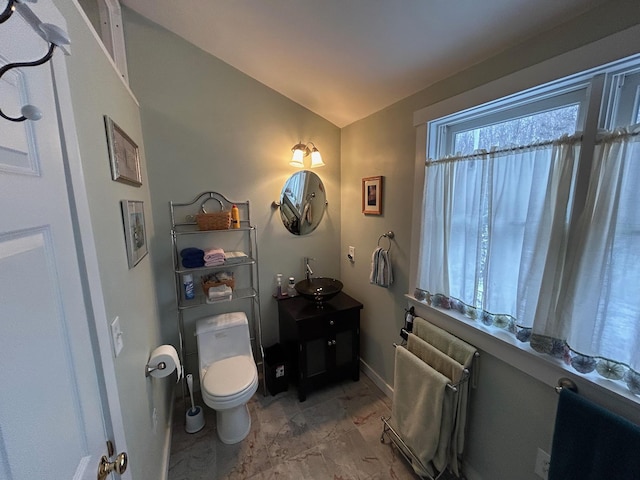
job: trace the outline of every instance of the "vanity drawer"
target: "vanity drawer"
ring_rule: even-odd
[[[319,317],[302,319],[297,321],[298,332],[301,339],[308,339],[320,337],[333,336],[337,332],[346,330],[359,328],[359,310],[351,310],[349,311],[336,312]]]

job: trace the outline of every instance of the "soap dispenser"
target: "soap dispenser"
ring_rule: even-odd
[[[277,298],[281,298],[285,292],[283,292],[282,281],[283,274],[279,273],[276,276],[276,286],[275,290],[274,295]]]

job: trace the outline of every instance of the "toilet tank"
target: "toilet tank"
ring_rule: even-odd
[[[245,355],[252,356],[248,321],[245,312],[231,312],[198,319],[196,323],[196,334],[199,362],[200,367],[209,365],[213,362],[237,355]]]

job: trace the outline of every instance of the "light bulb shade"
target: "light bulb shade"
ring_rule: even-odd
[[[322,159],[320,152],[315,147],[312,149],[311,156],[311,168],[324,166],[325,164]]]
[[[293,154],[292,158],[290,162],[290,165],[297,167],[303,168],[304,167],[303,160],[305,151],[302,149],[300,145],[297,145],[292,148]]]

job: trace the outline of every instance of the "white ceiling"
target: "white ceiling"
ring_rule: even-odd
[[[341,128],[526,39],[560,24],[604,2],[604,0],[183,0],[120,0],[123,4],[330,121]]]

